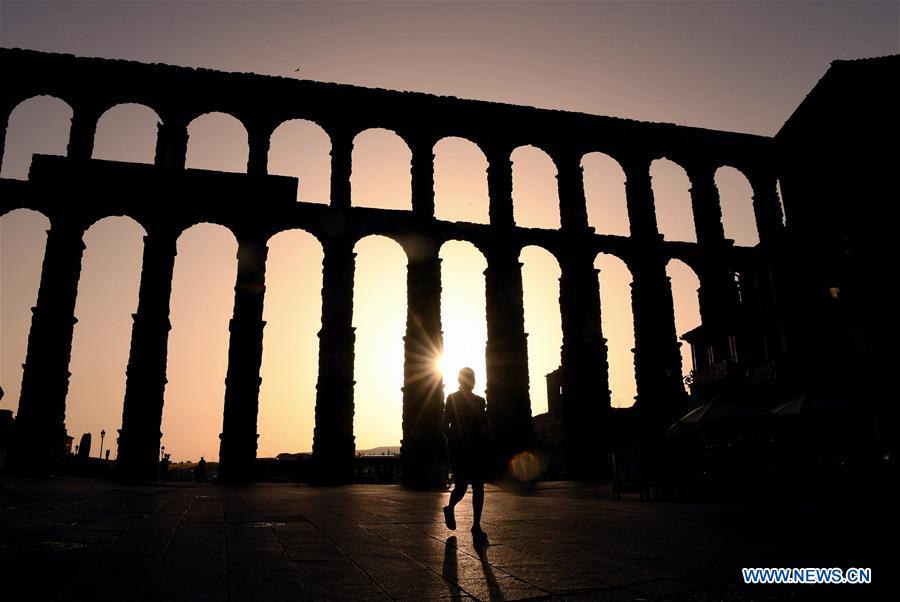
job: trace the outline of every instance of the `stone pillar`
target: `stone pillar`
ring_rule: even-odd
[[[143,262],[137,312],[133,316],[133,324],[130,354],[127,368],[123,415],[117,463],[118,476],[125,479],[154,480],[158,477],[161,424],[166,380],[168,335],[171,329],[169,313],[173,271],[176,253],[177,232],[164,228],[150,230],[144,238]]]
[[[337,208],[351,207],[351,182],[353,139],[354,135],[349,131],[338,129],[329,132],[331,140],[331,206]]]
[[[266,175],[272,130],[262,125],[255,125],[248,128],[248,154],[247,173],[253,175]]]
[[[322,308],[322,327],[319,333],[319,369],[316,401],[313,458],[316,481],[328,483],[350,482],[353,478],[355,445],[353,430],[354,404],[354,357],[355,331],[352,325],[355,254],[353,250],[354,241],[349,239],[330,239],[324,241]]]
[[[415,215],[422,218],[430,219],[434,217],[435,211],[434,176],[434,159],[433,144],[430,140],[424,139],[415,141],[410,145],[412,150],[411,171],[412,208]]]
[[[650,170],[651,159],[638,155],[631,155],[619,158],[626,175],[626,192],[632,242],[636,246],[628,262],[632,277],[632,307],[635,335],[634,361],[637,390],[636,407],[640,418],[642,462],[645,473],[651,478],[659,472],[662,459],[660,446],[667,426],[680,416],[686,405],[686,397],[682,380],[680,349],[674,321],[674,308],[670,281],[666,273],[666,259],[661,250],[662,237],[658,232]]]
[[[5,104],[0,107],[0,166],[2,166],[5,153],[5,146],[7,129],[8,129],[9,118],[14,107],[9,107]]]
[[[588,219],[583,178],[583,171],[578,154],[561,152],[557,154],[554,160],[557,166],[558,172],[557,176],[561,226],[565,230],[588,230]]]
[[[514,218],[512,192],[512,173],[511,150],[504,146],[498,146],[485,148],[488,161],[487,177],[489,197],[489,216],[491,225],[503,228],[511,228],[514,224]]]
[[[90,159],[92,155],[97,122],[99,118],[99,114],[91,107],[76,105],[73,111],[67,153],[67,157],[78,159]]]
[[[607,464],[605,458],[608,445],[608,422],[610,407],[610,397],[606,340],[602,336],[600,299],[597,270],[593,264],[593,255],[587,247],[569,249],[561,261],[560,300],[563,342],[561,357],[563,381],[562,399],[565,430],[565,464],[567,477],[576,479],[599,478],[606,474]]]
[[[404,345],[403,430],[402,453],[405,484],[419,487],[441,487],[445,483],[447,474],[444,462],[444,442],[440,426],[443,404],[443,382],[436,366],[442,352],[441,308],[441,275],[437,244],[419,239],[406,246],[409,259],[407,271],[407,321]]]
[[[726,313],[737,304],[737,287],[728,261],[730,254],[732,243],[725,238],[719,193],[715,181],[715,167],[709,162],[698,162],[688,165],[687,173],[691,182],[690,190],[697,242],[705,250],[703,266],[697,271],[700,282],[699,298],[701,315],[704,321],[708,321]]]
[[[488,412],[495,434],[502,449],[510,456],[532,445],[531,407],[529,393],[529,379],[527,357],[527,336],[524,330],[524,319],[521,264],[518,259],[518,246],[511,242],[501,240],[487,253],[486,288],[487,345],[486,354]]]
[[[784,218],[778,194],[777,183],[777,176],[771,171],[762,167],[753,169],[746,174],[753,191],[753,205],[760,242],[764,244],[769,244],[775,239],[783,228]]]
[[[188,133],[187,124],[180,120],[174,119],[168,119],[163,123],[157,123],[157,140],[154,164],[158,166],[180,169],[185,169],[186,157],[189,134]]]
[[[490,205],[490,223],[500,232],[493,247],[487,250],[486,289],[487,346],[486,351],[486,383],[488,412],[497,439],[504,453],[509,456],[531,446],[533,437],[527,357],[527,336],[524,331],[524,318],[521,265],[518,258],[519,248],[509,235],[501,234],[514,228],[511,149],[503,144],[484,148],[488,161],[488,186]]]
[[[670,280],[666,272],[666,259],[652,250],[641,252],[628,262],[633,276],[632,289],[632,306],[635,335],[635,370],[637,389],[637,407],[647,433],[655,437],[662,437],[666,427],[684,412],[686,400],[682,376],[680,349],[674,321],[674,309]]]
[[[70,373],[68,369],[70,360],[73,331],[76,321],[74,313],[84,248],[83,237],[85,225],[56,216],[48,233],[37,300],[30,329],[14,438],[9,454],[8,463],[12,470],[20,474],[46,475],[52,473],[63,456],[63,445],[66,432],[64,422]]]
[[[712,164],[697,162],[686,166],[687,174],[691,183],[690,193],[697,243],[701,245],[716,245],[725,239],[719,193],[715,180],[716,169]]]
[[[263,312],[267,247],[263,237],[252,236],[239,236],[237,277],[233,315],[229,328],[230,335],[223,422],[223,429],[221,434],[219,478],[226,482],[246,482],[254,480],[257,443],[257,419],[264,330]]]
[[[636,155],[626,155],[617,157],[626,176],[625,186],[631,238],[639,240],[655,239],[659,238],[650,171],[651,160],[647,157]]]
[[[731,246],[728,241],[723,241],[718,250],[705,255],[696,269],[700,285],[698,292],[699,308],[702,322],[706,323],[729,314],[739,305],[738,284],[735,277],[735,272],[730,268],[729,259],[731,252]]]

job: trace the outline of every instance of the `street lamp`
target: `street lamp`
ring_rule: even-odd
[[[162,445],[161,447],[160,456],[160,460],[164,459],[165,455],[165,449],[166,449],[165,445]]]
[[[103,449],[105,434],[105,430],[101,430],[100,435],[101,437],[100,454],[99,456],[102,461],[103,455]]]

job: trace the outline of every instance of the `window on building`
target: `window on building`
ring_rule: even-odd
[[[743,292],[741,282],[741,277],[739,273],[733,271],[732,278],[734,283],[734,287],[737,295],[737,299],[738,303],[743,303]]]
[[[739,358],[738,354],[738,350],[735,335],[728,336],[729,354],[730,358],[733,363],[738,363]]]

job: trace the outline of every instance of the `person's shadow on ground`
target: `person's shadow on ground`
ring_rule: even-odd
[[[442,567],[442,576],[447,581],[451,596],[457,596],[462,595],[462,592],[458,585],[459,576],[458,573],[457,547],[457,540],[456,536],[450,536],[445,543],[444,557]]]
[[[488,555],[488,550],[489,544],[485,542],[475,544],[476,552],[479,558],[484,576],[486,585],[488,586],[489,594],[489,600],[494,601],[502,601],[504,598],[489,560]]]
[[[442,568],[442,575],[447,582],[451,595],[456,596],[464,594],[459,585],[458,552],[457,536],[450,536],[445,543],[444,558]],[[482,570],[488,590],[488,599],[492,601],[504,601],[503,595],[489,560],[487,550],[488,544],[476,544],[475,549],[480,561]]]

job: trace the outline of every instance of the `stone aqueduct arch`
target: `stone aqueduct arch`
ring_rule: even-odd
[[[156,474],[166,368],[171,282],[178,234],[198,222],[215,222],[231,229],[239,244],[220,454],[222,477],[238,482],[252,477],[256,450],[267,240],[280,231],[299,228],[314,234],[323,245],[323,306],[313,452],[319,478],[343,482],[352,476],[354,452],[353,417],[354,330],[352,324],[354,245],[362,237],[378,233],[400,242],[408,257],[408,315],[405,340],[402,453],[406,478],[410,483],[427,484],[441,480],[439,417],[443,403],[440,383],[420,378],[422,358],[441,346],[439,247],[447,240],[471,241],[486,257],[487,399],[499,441],[508,454],[528,447],[532,435],[519,251],[532,244],[552,252],[561,266],[563,405],[568,475],[589,477],[599,464],[594,458],[606,432],[610,400],[595,256],[606,252],[623,260],[632,272],[637,408],[647,432],[658,432],[681,408],[685,396],[666,262],[677,257],[697,271],[703,320],[737,303],[733,273],[754,261],[782,227],[771,138],[445,97],[255,75],[0,48],[0,161],[9,114],[20,102],[37,95],[57,96],[74,109],[66,157],[34,156],[28,182],[1,180],[0,215],[20,207],[41,211],[50,221],[40,285],[29,336],[11,465],[35,474],[51,469],[62,441],[75,303],[86,227],[110,215],[129,215],[146,229],[138,308],[134,317],[118,462],[124,476],[152,479]],[[412,211],[352,207],[349,200],[353,136],[369,128],[386,128],[400,135],[411,149]],[[434,219],[434,145],[450,135],[475,142],[488,159],[489,224],[453,223]],[[279,124],[292,119],[306,119],[320,125],[331,138],[331,205],[297,202],[295,178],[267,175],[268,140]],[[530,144],[548,153],[557,167],[561,226],[558,230],[519,228],[513,221],[511,151]],[[160,117],[154,166],[91,159],[95,125],[105,111],[121,103],[146,104]],[[248,131],[249,154],[246,175],[184,169],[188,125],[195,117],[215,110],[236,116]],[[630,236],[597,235],[587,224],[581,157],[596,150],[613,157],[625,170]],[[649,169],[652,161],[663,156],[675,161],[689,172],[697,243],[666,242],[658,232]],[[738,168],[751,182],[760,248],[738,248],[724,237],[714,171],[723,164]]]

